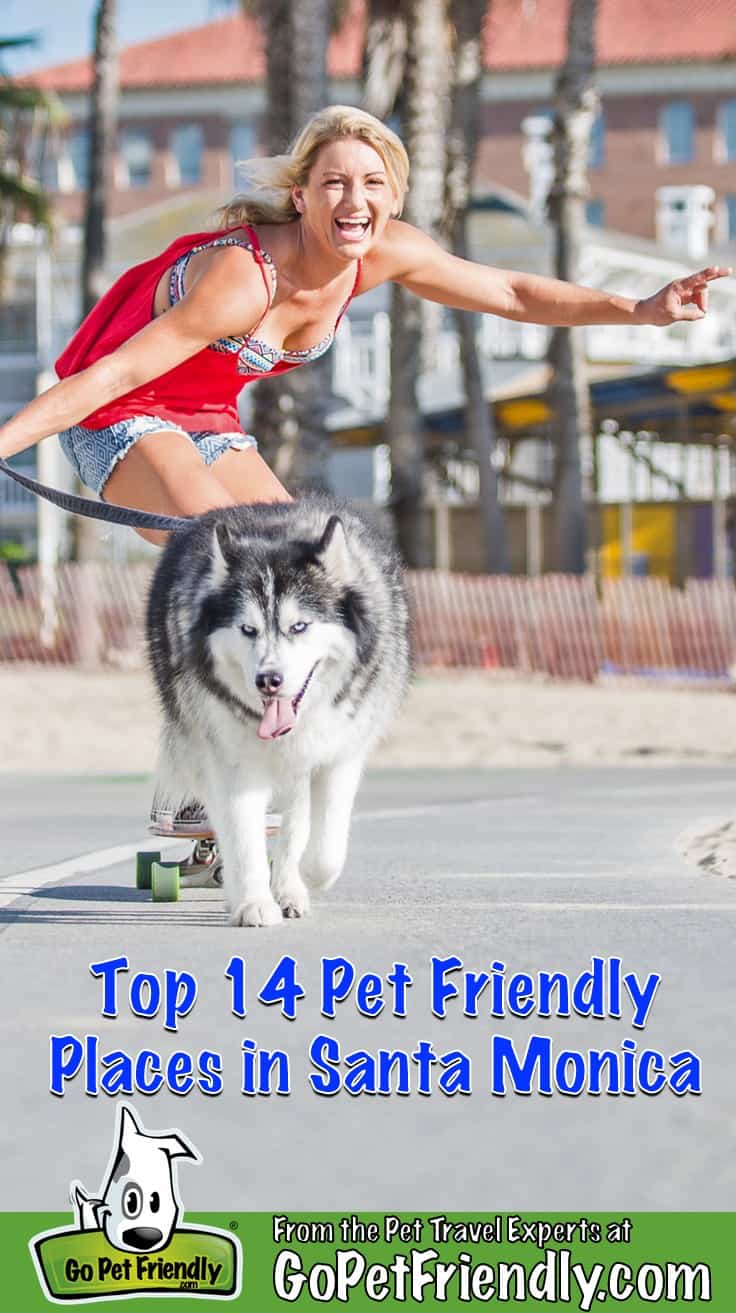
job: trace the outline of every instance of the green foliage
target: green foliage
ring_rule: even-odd
[[[3,66],[3,52],[35,44],[36,38],[29,36],[0,38],[0,216],[5,226],[22,217],[36,224],[49,225],[49,201],[37,181],[26,174],[24,165],[29,141],[34,134],[45,133],[51,127],[63,121],[65,114],[57,98],[35,87],[19,84],[12,79]]]
[[[10,564],[20,565],[25,564],[30,564],[33,558],[31,552],[21,543],[16,541],[9,540],[0,542],[0,561]]]

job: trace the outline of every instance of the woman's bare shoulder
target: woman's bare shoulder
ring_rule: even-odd
[[[274,283],[268,269],[259,265],[251,252],[242,245],[229,245],[211,246],[193,256],[188,270],[184,296],[168,313],[198,321],[210,319],[217,329],[212,336],[242,335],[251,329],[264,315],[273,301]],[[223,322],[227,322],[228,328],[222,328]]]
[[[376,246],[372,248],[363,261],[363,272],[361,280],[361,291],[367,291],[383,282],[396,280],[406,276],[423,263],[428,253],[436,245],[430,237],[414,226],[401,220],[390,220]]]

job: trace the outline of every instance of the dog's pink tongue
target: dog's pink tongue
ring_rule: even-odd
[[[273,739],[289,732],[293,727],[296,718],[291,699],[274,697],[266,703],[263,717],[258,728],[258,737],[265,739]]]

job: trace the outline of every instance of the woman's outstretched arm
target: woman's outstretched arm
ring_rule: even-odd
[[[513,320],[566,327],[600,324],[649,324],[663,326],[677,321],[701,319],[706,312],[708,283],[732,273],[731,268],[713,266],[669,283],[653,296],[637,300],[538,275],[498,269],[455,257],[418,229],[396,221],[388,226],[380,251],[376,253],[376,268],[383,267],[383,275],[422,297],[456,308],[494,314]]]
[[[264,290],[262,276],[248,252],[234,246],[214,251],[209,264],[178,304],[151,322],[118,349],[42,393],[0,428],[0,457],[5,458],[29,448],[46,437],[80,423],[95,410],[174,368],[220,337],[246,333],[263,313]]]

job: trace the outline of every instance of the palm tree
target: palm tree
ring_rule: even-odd
[[[267,154],[281,153],[308,117],[330,101],[326,58],[330,29],[335,13],[334,0],[240,0],[245,13],[258,15],[265,38],[267,69],[266,78],[267,100],[264,144]],[[263,455],[291,489],[324,488],[328,486],[327,463],[330,443],[326,428],[327,408],[331,385],[331,366],[328,356],[275,380],[264,380],[255,386],[253,424]]]
[[[482,30],[488,0],[451,0],[451,14],[454,36],[451,113],[448,135],[443,227],[455,254],[461,258],[468,258],[467,211],[471,196],[472,170],[477,151],[480,129],[480,86],[482,74]],[[459,337],[465,396],[465,427],[478,461],[480,502],[486,567],[489,572],[507,573],[508,565],[503,512],[498,495],[498,481],[492,459],[495,440],[493,413],[484,396],[476,336],[477,316],[462,311],[455,314],[456,329]]]
[[[90,137],[89,173],[85,215],[82,279],[82,316],[86,315],[105,290],[106,236],[106,207],[108,185],[115,148],[119,83],[117,41],[117,0],[99,0],[94,26],[93,81],[89,115]]]
[[[598,96],[594,86],[596,0],[571,0],[567,33],[567,51],[556,81],[552,135],[555,171],[548,206],[555,232],[555,276],[568,281],[577,281],[585,215],[587,165],[591,130],[598,108]],[[548,356],[553,372],[550,387],[550,397],[557,430],[557,460],[555,476],[557,563],[560,570],[584,574],[587,536],[580,444],[590,445],[592,421],[585,361],[585,336],[583,328],[557,328],[552,333]]]
[[[445,165],[445,138],[449,106],[450,32],[447,0],[401,0],[397,6],[406,23],[407,49],[401,112],[402,134],[413,166],[404,211],[406,220],[437,236],[442,219]],[[428,520],[424,511],[425,475],[424,435],[415,384],[422,366],[423,303],[396,283],[392,288],[391,327],[391,389],[387,418],[387,433],[391,456],[391,504],[399,547],[408,566],[424,567],[433,563]]]
[[[49,225],[49,200],[40,184],[28,171],[28,158],[34,143],[45,136],[49,128],[63,120],[63,113],[57,99],[29,85],[17,85],[0,64],[0,246],[5,246],[10,228],[19,218],[25,218],[36,224]],[[0,38],[0,61],[5,52],[35,44],[35,37]]]
[[[379,119],[387,119],[397,110],[400,100],[406,62],[407,40],[406,14],[393,0],[369,0],[366,27],[363,62],[363,83],[362,104],[365,109]]]
[[[89,167],[86,198],[81,280],[82,317],[86,316],[106,289],[107,217],[107,196],[115,149],[119,84],[117,38],[117,0],[98,0],[93,29],[93,78],[89,104]],[[101,553],[101,529],[98,521],[84,517],[76,517],[73,529],[73,555],[79,564],[76,625],[77,641],[77,659],[83,664],[96,665],[102,636],[97,618],[100,612],[99,577],[95,564]]]
[[[94,20],[92,61],[93,75],[88,114],[89,132],[89,165],[86,196],[81,278],[81,313],[84,318],[106,290],[107,226],[106,222],[108,190],[115,148],[119,84],[117,40],[117,0],[99,0]],[[94,663],[99,636],[93,617],[97,614],[94,596],[96,580],[92,569],[80,576],[81,600],[77,627],[80,638],[80,659]],[[100,556],[101,529],[97,521],[78,516],[73,525],[73,556],[79,562],[93,562]]]

